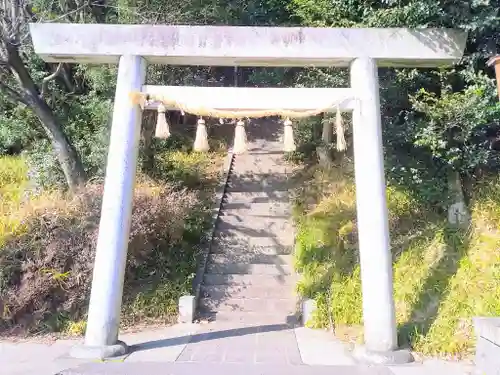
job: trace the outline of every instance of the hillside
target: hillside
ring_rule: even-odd
[[[436,209],[416,200],[411,193],[399,187],[389,186],[387,195],[390,215],[390,230],[393,256],[395,301],[400,343],[408,342],[414,350],[425,355],[467,356],[473,352],[475,342],[471,317],[500,315],[500,252],[500,179],[496,177],[475,186],[471,202],[472,222],[468,231],[449,227],[444,217]],[[333,323],[337,335],[348,340],[360,340],[362,333],[362,318],[360,272],[358,258],[355,212],[355,192],[352,169],[348,166],[339,166],[332,169],[313,167],[301,172],[297,177],[300,184],[296,191],[294,216],[298,229],[295,254],[296,268],[303,275],[297,289],[303,295],[317,300],[319,308],[313,326],[328,327]]]
[[[19,335],[57,332],[78,336],[84,332],[102,198],[102,182],[89,183],[79,194],[74,195],[55,190],[34,191],[29,189],[25,159],[18,157],[0,157],[0,190],[2,206],[0,212],[0,310],[2,314],[0,321],[0,335]],[[124,292],[124,303],[122,311],[122,327],[151,323],[172,323],[177,316],[177,303],[181,294],[190,291],[192,279],[197,267],[198,246],[205,233],[210,216],[210,206],[221,161],[220,153],[199,154],[176,151],[166,151],[156,157],[159,168],[153,178],[140,173],[135,192]]]

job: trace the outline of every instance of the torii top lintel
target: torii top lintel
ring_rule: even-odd
[[[467,36],[466,32],[452,29],[362,28],[323,28],[224,26],[143,25],[32,23],[30,27],[35,52],[48,62],[117,63],[120,56],[133,54],[143,56],[149,63],[181,65],[242,66],[309,66],[322,67],[329,66],[346,67],[354,58],[365,57],[374,58],[379,66],[406,67],[435,67],[449,65],[459,62],[464,50]]]

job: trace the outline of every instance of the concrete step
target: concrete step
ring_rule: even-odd
[[[239,192],[245,192],[249,193],[256,192],[266,192],[272,194],[278,191],[288,191],[289,187],[289,178],[288,174],[273,173],[269,174],[246,174],[240,175],[236,174],[231,177],[227,188],[230,193]]]
[[[271,224],[267,226],[256,227],[255,225],[249,226],[244,224],[240,225],[234,225],[227,223],[218,223],[217,226],[216,241],[221,237],[230,238],[234,242],[251,246],[290,246],[294,244],[294,232],[293,227],[289,226],[280,227],[276,225]]]
[[[276,153],[270,153],[266,154],[262,153],[252,153],[245,155],[236,155],[234,162],[234,170],[237,175],[266,174],[281,173],[283,174],[289,172],[292,168],[285,163],[282,154]]]
[[[252,237],[246,235],[240,232],[235,231],[231,233],[223,232],[216,230],[212,246],[211,252],[216,253],[253,253],[276,254],[291,254],[294,246],[294,238],[293,234],[288,236],[285,238],[277,238],[272,236]]]
[[[276,203],[290,203],[289,195],[288,191],[262,192],[235,192],[227,191],[225,197],[224,202],[233,202],[250,204],[259,203],[275,204]]]
[[[206,312],[200,311],[199,316],[199,320],[204,320],[222,322],[228,322],[240,325],[262,325],[289,324],[292,326],[299,324],[296,314],[292,313],[291,314],[283,313],[278,314],[274,313],[270,314],[260,313],[262,312],[256,313],[235,311],[215,312]]]
[[[266,285],[202,285],[200,294],[201,298],[205,298],[220,299],[228,297],[235,298],[296,298],[295,288],[294,284],[289,283],[284,285],[277,285],[272,288]]]
[[[293,274],[293,269],[290,265],[282,264],[260,264],[238,263],[208,263],[206,273],[211,274],[240,274],[257,275],[286,276]]]
[[[210,264],[244,263],[249,264],[259,264],[282,265],[286,265],[293,266],[293,255],[277,255],[272,247],[269,252],[262,250],[262,252],[251,252],[251,251],[239,253],[213,253],[209,255],[208,262]]]
[[[232,274],[216,274],[206,273],[204,276],[204,285],[254,285],[265,286],[269,288],[273,288],[286,285],[291,286],[295,285],[296,277],[292,276],[286,276],[282,275],[278,276],[264,275]]]
[[[295,299],[281,299],[259,298],[235,298],[231,297],[222,299],[204,298],[200,299],[199,306],[200,311],[209,312],[216,312],[220,313],[225,312],[238,312],[285,315],[295,313],[297,304]]]
[[[245,212],[229,212],[223,210],[223,215],[219,216],[216,225],[218,230],[223,231],[239,230],[251,236],[254,231],[262,232],[262,231],[274,233],[278,233],[284,231],[293,231],[294,226],[292,220],[289,216],[281,216],[270,214],[266,215],[262,215],[261,219],[249,215]]]
[[[267,256],[290,255],[292,252],[292,246],[275,245],[273,246],[250,246],[246,244],[234,244],[228,245],[228,244],[212,243],[211,254],[221,254],[229,256],[241,256],[251,258],[249,257],[263,255]]]
[[[292,211],[290,205],[285,202],[254,203],[233,201],[232,197],[228,196],[223,206],[223,211],[221,216],[223,217],[231,215],[243,216],[251,218],[257,217],[268,218],[288,219],[292,222]]]

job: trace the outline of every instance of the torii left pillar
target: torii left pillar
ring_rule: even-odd
[[[145,80],[147,63],[141,56],[121,56],[119,64],[107,165],[101,214],[87,324],[84,345],[73,348],[71,355],[78,358],[105,358],[123,355],[127,352],[127,345],[118,340],[118,333],[122,300],[124,276],[127,254],[138,154],[142,113],[141,108],[130,101],[129,93],[133,91],[141,91]]]

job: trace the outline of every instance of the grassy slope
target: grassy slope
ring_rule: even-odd
[[[0,248],[8,235],[14,234],[21,229],[20,221],[13,213],[19,209],[23,194],[27,184],[27,166],[22,158],[6,157],[0,156]]]
[[[462,356],[472,352],[474,340],[471,317],[478,315],[500,315],[500,179],[479,185],[471,203],[472,223],[470,231],[459,231],[448,227],[445,220],[434,212],[414,201],[409,193],[393,187],[388,188],[388,202],[390,213],[390,225],[394,267],[394,289],[397,319],[401,341],[409,341],[415,350],[424,354]],[[300,293],[318,300],[319,312],[314,325],[328,328],[333,317],[338,335],[348,332],[349,338],[360,339],[362,318],[360,273],[356,240],[355,209],[355,191],[351,171],[336,169],[329,171],[317,169],[308,171],[301,178],[301,188],[296,197],[295,218],[298,225],[298,233],[295,257],[297,269],[304,275],[298,287]]]
[[[17,157],[0,157],[0,312],[0,330],[12,333],[12,328],[23,327],[18,333],[61,331],[71,334],[81,334],[85,327],[85,315],[91,267],[92,250],[97,228],[101,189],[99,184],[90,186],[82,196],[67,197],[58,192],[45,192],[28,198],[25,194],[27,182],[25,161]],[[158,170],[152,178],[140,175],[137,184],[126,280],[122,321],[124,326],[149,322],[169,322],[176,314],[178,296],[188,291],[196,266],[197,245],[206,228],[214,186],[222,161],[219,154],[205,154],[178,152],[167,152],[157,156]],[[37,310],[33,305],[46,305],[47,297],[56,305]],[[32,322],[26,323],[22,315],[34,310]],[[65,255],[68,244],[77,254]],[[32,289],[24,291],[30,285],[34,285],[35,294]],[[54,303],[55,298],[60,298],[60,304]],[[58,238],[60,232],[65,238]],[[77,294],[86,294],[83,298]]]

